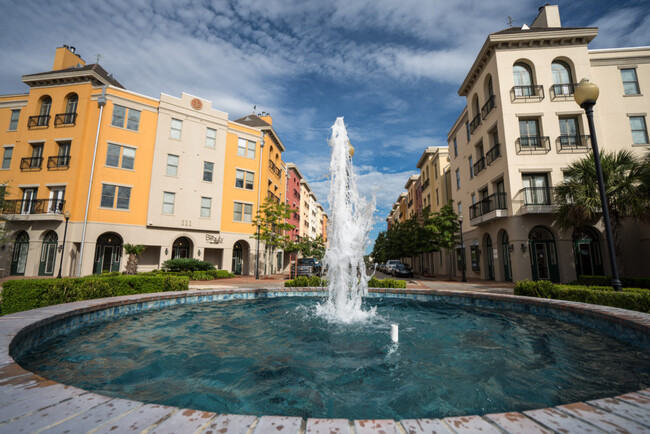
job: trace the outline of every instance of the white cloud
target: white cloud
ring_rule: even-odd
[[[644,7],[617,8],[595,21],[591,26],[595,27],[599,27],[599,33],[597,37],[590,46],[590,48],[606,48],[644,46],[650,45],[650,16],[647,3]]]

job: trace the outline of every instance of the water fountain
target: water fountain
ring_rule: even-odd
[[[352,158],[354,150],[350,144],[343,118],[339,117],[332,127],[332,133],[330,144],[332,151],[330,166],[331,185],[328,199],[331,209],[329,244],[324,260],[328,270],[328,299],[317,308],[320,313],[332,321],[349,322],[362,321],[374,315],[374,310],[362,310],[362,298],[367,295],[369,278],[363,258],[364,252],[369,243],[368,235],[372,227],[372,219],[375,207],[375,200],[368,201],[359,196]]]

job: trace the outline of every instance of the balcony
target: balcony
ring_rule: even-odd
[[[279,203],[280,203],[280,198],[278,197],[270,191],[267,192],[267,197],[274,201],[274,202]]]
[[[427,180],[422,184],[421,189],[423,191],[428,187],[430,183],[430,179],[428,177]]]
[[[479,114],[477,114],[472,120],[469,125],[469,131],[471,135],[475,131],[481,123],[481,115]]]
[[[408,201],[407,207],[410,208],[411,208],[413,204],[413,200],[412,199]]]
[[[549,91],[550,93],[551,100],[563,100],[572,99],[576,89],[579,84],[577,83],[567,83],[565,84],[555,84],[551,86]]]
[[[483,120],[484,119],[485,120],[489,113],[495,108],[496,108],[496,102],[495,95],[492,95],[486,102],[482,108],[481,111]]]
[[[61,156],[54,156],[48,157],[47,168],[49,170],[66,170],[69,168],[70,156],[66,155]]]
[[[20,170],[23,171],[39,171],[42,169],[43,157],[30,157],[21,159]]]
[[[488,166],[495,160],[501,156],[500,149],[500,144],[498,143],[488,150],[485,157],[486,163]]]
[[[539,85],[528,85],[526,86],[514,86],[511,90],[511,100],[524,102],[531,101],[540,101],[544,99],[544,91],[543,86]]]
[[[8,220],[61,220],[65,204],[65,200],[59,199],[19,199],[17,200],[4,200],[2,207],[2,213]]]
[[[28,128],[47,128],[49,125],[50,116],[48,115],[39,115],[35,116],[30,116],[28,119]]]
[[[516,141],[516,150],[517,154],[547,154],[550,150],[550,138],[547,136],[520,136]]]
[[[277,167],[273,161],[269,160],[269,168],[274,175],[279,179],[280,179],[281,175],[281,169]]]
[[[562,135],[557,137],[556,141],[557,151],[559,153],[572,153],[587,152],[591,150],[591,146],[589,142],[591,136],[587,135]]]
[[[551,187],[525,187],[518,192],[513,199],[513,202],[518,202],[522,204],[518,214],[524,215],[527,214],[551,214],[555,209],[553,194],[554,189]]]
[[[485,158],[481,158],[475,162],[473,166],[474,172],[474,176],[475,176],[479,173],[484,170],[486,166],[485,161],[486,161]]]
[[[72,126],[76,125],[76,121],[77,113],[63,113],[59,114],[56,114],[55,117],[54,125],[55,127],[62,126]]]
[[[478,225],[498,218],[507,217],[507,205],[506,200],[507,196],[505,192],[491,194],[473,205],[469,207],[470,215],[470,223],[473,225]]]

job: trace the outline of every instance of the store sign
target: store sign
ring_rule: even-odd
[[[210,234],[206,234],[206,242],[210,244],[219,244],[223,243],[223,238],[218,235],[217,236]]]

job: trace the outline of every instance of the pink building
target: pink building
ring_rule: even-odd
[[[291,218],[287,219],[286,222],[291,224],[295,227],[291,232],[291,241],[299,241],[300,221],[300,211],[301,195],[300,182],[303,178],[303,177],[296,165],[292,163],[286,163],[287,171],[287,177],[285,199],[286,197],[286,204],[295,211]]]

